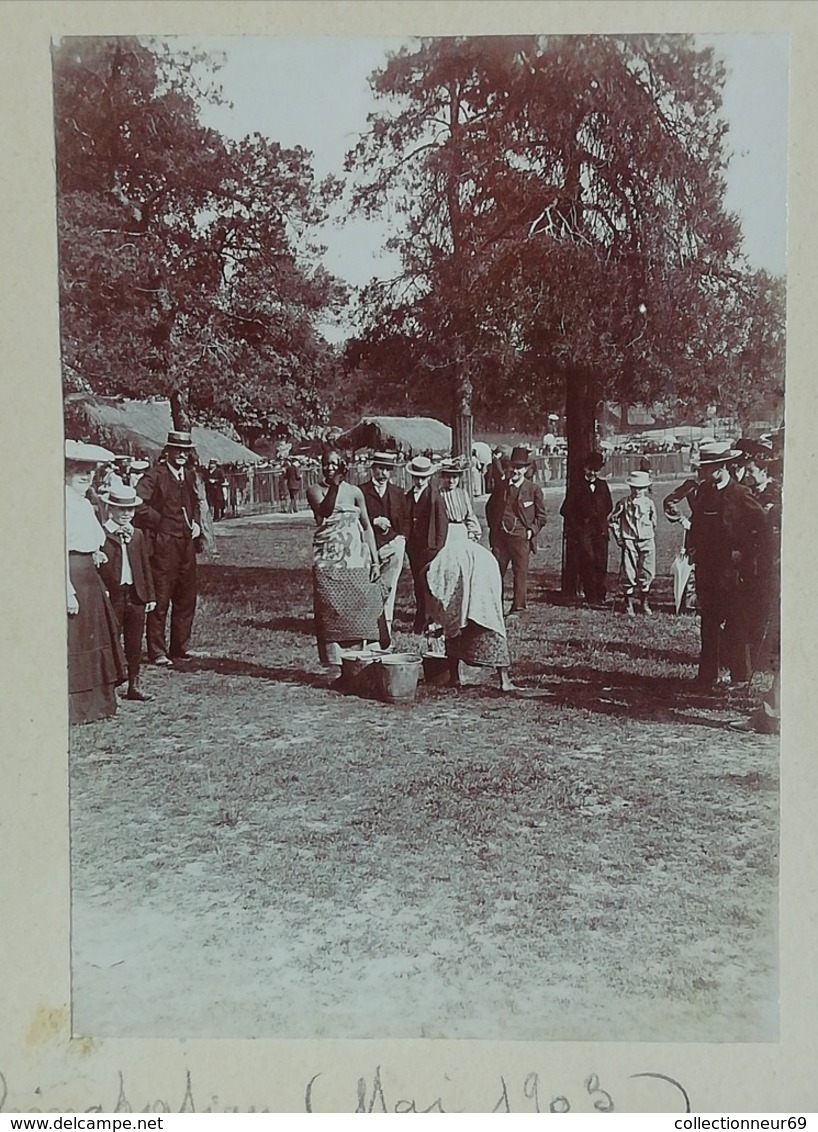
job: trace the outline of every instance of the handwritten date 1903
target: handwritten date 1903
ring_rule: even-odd
[[[505,1077],[501,1075],[498,1082],[499,1092],[493,1105],[467,1110],[474,1111],[509,1113],[514,1111],[540,1113],[566,1113],[572,1111],[572,1103],[568,1096],[547,1091],[538,1072],[529,1072],[524,1079],[518,1101]],[[370,1086],[365,1077],[358,1078],[356,1113],[372,1113],[453,1112],[458,1110],[444,1107],[443,1097],[439,1096],[429,1103],[415,1099],[395,1099],[388,1096],[381,1077],[381,1067],[377,1066]],[[585,1078],[581,1092],[573,1107],[577,1111],[613,1112],[616,1108],[611,1093],[602,1088],[598,1074],[592,1073]],[[683,1112],[691,1112],[689,1096],[683,1086],[674,1079],[663,1074],[647,1073],[632,1074],[631,1078],[651,1078],[663,1081],[677,1090],[677,1101],[684,1104]],[[308,1083],[305,1092],[305,1112],[322,1111],[314,1106],[319,1099],[321,1074],[315,1074]]]

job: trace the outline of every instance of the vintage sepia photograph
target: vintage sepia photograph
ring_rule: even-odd
[[[556,1042],[771,1043],[779,1040],[780,587],[785,418],[788,36],[784,34],[549,34],[366,38],[55,36],[51,42],[65,472],[71,903],[71,1034],[80,1039],[465,1039]]]

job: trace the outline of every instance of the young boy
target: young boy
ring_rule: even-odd
[[[629,495],[618,502],[612,512],[609,520],[614,539],[622,552],[622,571],[624,579],[625,612],[630,616],[635,615],[634,594],[638,586],[641,609],[646,616],[652,613],[648,598],[650,587],[654,579],[656,568],[656,546],[655,537],[657,518],[655,504],[648,494],[651,482],[649,473],[645,471],[632,471],[628,477]]]
[[[144,533],[131,525],[138,505],[143,503],[132,487],[120,483],[112,487],[104,497],[109,516],[104,526],[107,537],[103,548],[108,560],[99,567],[100,576],[108,592],[123,635],[128,677],[128,688],[124,698],[131,700],[147,701],[152,698],[139,688],[139,675],[146,614],[155,608],[156,601],[154,585]]]

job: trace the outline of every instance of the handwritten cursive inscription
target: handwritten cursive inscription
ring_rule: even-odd
[[[616,1108],[613,1093],[603,1087],[597,1072],[591,1072],[572,1090],[556,1091],[541,1073],[531,1071],[512,1082],[500,1073],[497,1078],[495,1090],[490,1087],[483,1097],[467,1096],[467,1108],[450,1107],[443,1095],[392,1096],[385,1085],[380,1064],[370,1079],[361,1075],[350,1093],[350,1111],[356,1113],[501,1112],[561,1113],[575,1111],[613,1112]],[[126,1090],[125,1075],[121,1070],[109,1098],[103,1098],[80,1111],[110,1113],[139,1112],[147,1113],[194,1112],[276,1112],[274,1108],[251,1105],[224,1105],[217,1094],[209,1094],[209,1102],[201,1106],[194,1092],[191,1070],[186,1070],[181,1096],[174,1101],[143,1098],[134,1106]],[[308,1079],[303,1094],[304,1112],[342,1111],[321,1107],[322,1086],[327,1082],[327,1073],[317,1072]],[[689,1094],[682,1084],[667,1074],[649,1071],[630,1075],[631,1080],[642,1078],[663,1081],[673,1089],[686,1114],[692,1111]],[[60,1107],[7,1108],[10,1090],[6,1078],[0,1071],[0,1112],[68,1112],[77,1110]],[[47,1102],[38,1091],[37,1101]]]

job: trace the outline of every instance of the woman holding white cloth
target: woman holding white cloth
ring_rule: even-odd
[[[460,686],[459,661],[476,666],[497,668],[502,692],[516,691],[510,677],[510,659],[502,608],[502,582],[497,561],[493,554],[479,543],[481,529],[468,495],[459,485],[463,467],[458,460],[444,460],[441,466],[441,494],[449,520],[446,542],[429,567],[427,577],[428,588],[441,607],[441,627],[450,664],[450,684]]]

